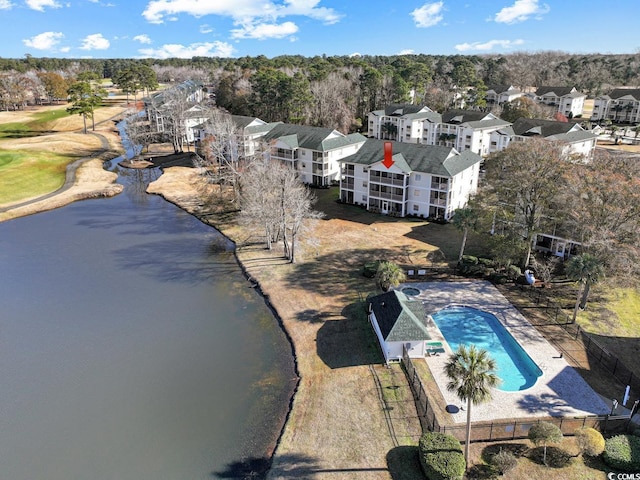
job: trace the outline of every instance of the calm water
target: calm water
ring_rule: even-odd
[[[496,374],[502,381],[497,388],[504,391],[519,391],[527,389],[534,385],[542,373],[540,369],[494,315],[473,308],[463,307],[452,307],[443,309],[432,316],[434,322],[438,327],[452,350],[456,351],[460,344],[467,345],[475,344],[479,348],[487,350],[496,363],[497,367]]]
[[[144,194],[144,177],[158,172],[128,172],[121,180],[127,187],[126,192],[110,199],[87,200],[53,211],[0,224],[0,479],[10,480],[192,480],[230,477],[232,464],[248,458],[264,458],[280,431],[295,380],[290,346],[264,302],[242,277],[229,245],[218,233],[159,197]]]

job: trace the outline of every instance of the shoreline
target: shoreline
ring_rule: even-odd
[[[259,291],[290,342],[297,379],[282,426],[268,458],[265,451],[265,466],[269,469],[260,473],[270,480],[290,479],[293,473],[308,478],[391,480],[390,463],[403,445],[412,445],[419,433],[418,419],[411,419],[399,445],[395,434],[389,430],[387,412],[381,402],[380,392],[376,388],[377,376],[389,374],[381,365],[377,348],[369,345],[370,329],[366,322],[358,323],[351,314],[361,301],[359,260],[352,257],[351,251],[335,247],[330,224],[317,231],[331,261],[327,262],[309,252],[307,261],[291,264],[283,258],[280,251],[267,251],[262,243],[245,230],[221,216],[208,214],[201,206],[201,193],[196,189],[198,173],[191,167],[170,167],[148,187],[147,193],[159,195],[218,231],[235,244],[234,255],[248,281],[259,286]],[[84,197],[68,193],[64,203],[51,199],[34,203],[28,211],[13,212],[13,218],[59,207],[83,198],[90,198],[112,187],[117,174],[103,170],[101,160],[84,163],[83,169],[102,177],[100,181],[92,184],[93,191],[85,185]],[[377,236],[387,239],[380,224],[346,227],[338,220],[338,229],[353,228],[365,232],[367,245]],[[83,183],[83,175],[79,175],[74,184]],[[337,277],[333,282],[327,275]]]
[[[168,202],[183,210],[187,213],[193,216],[206,225],[214,229],[231,242],[234,246],[234,257],[244,277],[263,300],[265,304],[272,314],[278,325],[284,334],[289,344],[291,353],[296,381],[288,401],[287,409],[282,427],[280,428],[276,439],[273,445],[270,445],[268,452],[268,469],[260,474],[267,474],[271,468],[271,464],[288,422],[293,410],[294,400],[301,381],[301,376],[299,368],[298,356],[296,351],[295,342],[285,324],[274,303],[272,303],[269,294],[263,291],[259,281],[252,276],[248,271],[246,266],[242,261],[237,254],[238,250],[236,241],[228,236],[214,223],[208,221],[202,213],[197,212],[197,208],[190,207],[188,202],[186,205],[175,201],[170,193],[162,188],[154,187],[147,190],[147,194],[158,195]]]

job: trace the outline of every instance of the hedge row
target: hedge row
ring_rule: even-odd
[[[420,437],[419,446],[419,457],[422,468],[425,475],[429,480],[449,480],[462,479],[466,466],[465,461],[460,442],[453,436],[436,432],[427,432]]]

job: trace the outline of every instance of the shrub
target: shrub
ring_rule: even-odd
[[[504,475],[515,468],[517,465],[517,459],[513,453],[507,450],[502,450],[491,458],[491,462],[498,470],[500,474]]]
[[[593,428],[587,427],[583,427],[575,430],[575,435],[576,443],[583,455],[594,456],[598,456],[604,451],[605,445],[605,441],[601,433]]]
[[[453,480],[462,479],[466,466],[465,461],[460,442],[453,436],[436,432],[427,432],[420,437],[419,446],[419,459],[425,476],[430,480]]]
[[[633,432],[632,434],[637,437],[640,437],[640,428],[636,428]]]
[[[374,278],[376,275],[380,261],[381,260],[374,260],[376,261],[371,261],[364,264],[362,273],[365,277],[370,278]]]
[[[490,281],[495,284],[500,285],[506,284],[509,280],[509,279],[505,274],[496,272],[494,272],[489,275],[489,281]]]
[[[512,279],[516,279],[520,277],[522,274],[520,267],[516,265],[509,265],[507,272],[508,276]]]
[[[479,264],[481,264],[487,267],[492,267],[494,266],[494,262],[492,259],[486,258],[478,258],[477,260]]]
[[[478,263],[478,258],[474,256],[468,255],[463,255],[462,259],[462,263],[464,264],[471,265],[477,265]]]
[[[533,442],[537,446],[543,445],[544,449],[543,458],[543,463],[546,463],[547,443],[558,443],[562,441],[563,435],[559,427],[550,422],[544,421],[540,421],[532,426],[529,430],[528,435],[529,440]]]
[[[612,468],[626,472],[635,472],[640,471],[640,437],[636,437],[631,435],[618,435],[606,440],[603,458],[606,464]]]

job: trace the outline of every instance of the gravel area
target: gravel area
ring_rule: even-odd
[[[444,367],[451,350],[430,316],[443,308],[455,305],[472,307],[493,314],[519,343],[544,373],[532,387],[518,392],[510,392],[494,389],[492,402],[473,406],[473,421],[544,416],[572,416],[602,415],[609,413],[610,407],[591,388],[579,374],[562,358],[560,354],[508,301],[491,283],[484,281],[468,282],[429,282],[400,285],[398,289],[409,286],[419,289],[421,293],[413,298],[421,301],[424,305],[434,340],[442,340],[445,353],[430,356],[425,359],[448,405],[463,406],[455,394],[446,390],[447,379],[444,373]],[[452,414],[454,423],[465,423],[467,413],[461,408],[457,413]]]

